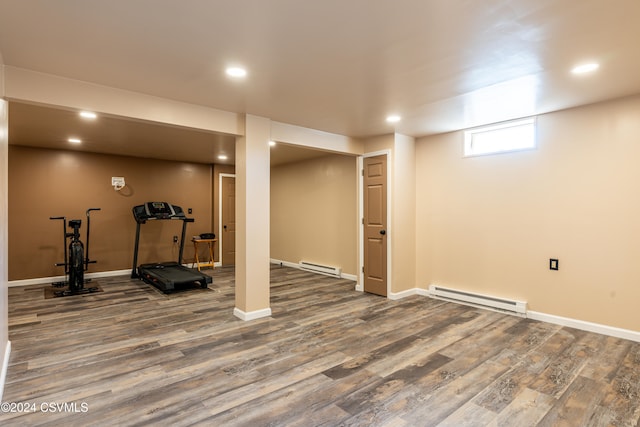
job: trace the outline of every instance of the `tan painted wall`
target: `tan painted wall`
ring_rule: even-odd
[[[184,256],[184,261],[191,262],[193,257],[193,247],[189,240],[190,236],[211,230],[211,167],[207,165],[62,151],[10,146],[9,152],[9,280],[15,280],[63,275],[63,269],[53,264],[63,261],[62,222],[49,220],[49,216],[65,216],[69,219],[83,219],[81,234],[84,242],[86,230],[86,208],[99,206],[102,210],[91,214],[90,258],[99,262],[89,267],[89,272],[131,269],[136,225],[131,213],[132,207],[148,201],[166,201],[186,208],[193,208],[194,223],[188,224]],[[181,221],[151,221],[141,227],[139,263],[177,260],[178,244],[173,244],[172,237],[181,233]],[[125,176],[126,187],[117,193],[111,185],[111,176]]]
[[[384,135],[372,137],[365,140],[365,149],[364,147],[365,154],[370,153],[374,153],[379,151],[388,150],[392,150],[394,145],[394,134],[387,134],[389,135]]]
[[[421,288],[433,283],[484,293],[529,301],[529,310],[633,330],[640,330],[638,303],[640,299],[640,168],[637,163],[640,156],[640,97],[635,97],[539,116],[538,121],[538,148],[533,151],[469,158],[462,158],[463,133],[459,132],[419,139],[416,152],[417,180],[417,279]],[[559,258],[559,271],[549,271],[549,258]]]
[[[330,155],[320,158],[271,168],[271,232],[270,255],[272,259],[295,263],[304,260],[341,267],[343,272],[349,274],[357,274],[357,234],[358,230],[357,215],[357,157],[341,155]]]

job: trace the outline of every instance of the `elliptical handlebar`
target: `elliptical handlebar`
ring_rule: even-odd
[[[85,243],[86,249],[85,264],[84,271],[88,270],[88,265],[91,263],[96,263],[96,261],[91,261],[89,255],[89,247],[90,225],[90,212],[93,211],[99,211],[102,209],[100,208],[90,208],[86,210],[87,223],[86,240],[86,245]]]
[[[63,248],[64,256],[63,260],[65,260],[61,263],[55,263],[55,266],[64,266],[65,271],[65,275],[68,274],[67,257],[67,236],[66,232],[67,224],[66,217],[64,216],[59,216],[55,217],[51,217],[48,219],[53,220],[63,220]]]

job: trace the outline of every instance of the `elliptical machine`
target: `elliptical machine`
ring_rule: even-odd
[[[87,221],[86,242],[86,258],[85,255],[85,247],[80,238],[80,229],[82,221],[79,219],[69,220],[68,227],[72,229],[72,232],[67,232],[67,222],[66,217],[50,217],[51,220],[63,220],[63,232],[64,262],[54,264],[57,266],[64,266],[65,270],[65,281],[52,283],[54,287],[62,288],[68,285],[68,289],[54,292],[54,296],[65,296],[96,292],[100,289],[97,287],[89,287],[85,288],[85,283],[89,283],[90,279],[84,279],[84,272],[88,270],[88,265],[97,262],[89,259],[90,212],[102,210],[99,208],[89,208],[86,212]],[[68,246],[67,245],[67,239],[70,239]]]

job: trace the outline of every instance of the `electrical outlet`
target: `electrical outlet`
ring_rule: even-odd
[[[178,236],[175,236],[174,234],[173,239],[173,243],[177,243],[178,241]]]
[[[188,208],[188,214],[192,214],[192,208]]]

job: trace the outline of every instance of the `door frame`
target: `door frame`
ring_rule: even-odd
[[[358,241],[359,254],[358,265],[358,280],[356,286],[356,291],[364,292],[364,274],[363,270],[364,264],[364,226],[363,222],[364,216],[364,190],[363,192],[364,179],[363,175],[364,171],[364,159],[370,157],[380,156],[382,155],[386,156],[387,164],[386,194],[387,196],[387,223],[386,227],[387,235],[387,246],[386,244],[387,254],[386,278],[387,284],[387,299],[391,294],[392,285],[391,281],[392,275],[392,252],[391,250],[393,238],[392,221],[391,211],[392,199],[391,178],[393,171],[392,158],[390,149],[386,149],[378,151],[366,153],[358,157],[358,206],[358,222],[359,226]]]
[[[218,200],[219,204],[218,209],[219,214],[218,219],[218,246],[219,260],[216,266],[222,266],[223,243],[222,238],[223,223],[222,219],[223,211],[223,200],[222,196],[223,182],[223,177],[228,178],[236,178],[236,174],[224,173],[219,173],[218,177],[219,191],[219,195]]]

